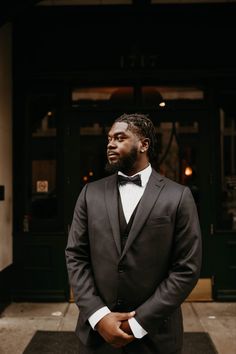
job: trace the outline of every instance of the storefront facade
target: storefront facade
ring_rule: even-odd
[[[71,298],[64,258],[64,251],[76,199],[84,184],[104,176],[106,134],[114,119],[124,112],[141,112],[149,114],[156,127],[158,142],[158,156],[154,167],[163,174],[190,187],[198,208],[202,230],[203,244],[203,261],[201,279],[204,291],[197,299],[230,301],[236,298],[236,111],[234,103],[236,98],[236,56],[233,52],[232,43],[236,30],[230,8],[204,6],[194,7],[148,5],[144,7],[109,6],[65,8],[35,7],[15,21],[13,31],[14,68],[13,151],[13,194],[14,198],[13,241],[13,255],[11,296],[12,300],[63,301]]]

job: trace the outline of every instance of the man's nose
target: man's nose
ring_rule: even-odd
[[[113,139],[112,139],[108,142],[107,147],[107,149],[114,149],[116,146]]]

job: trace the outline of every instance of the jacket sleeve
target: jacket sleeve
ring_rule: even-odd
[[[77,201],[74,212],[73,219],[69,234],[68,241],[65,252],[66,257],[66,261],[70,284],[72,288],[75,303],[76,303],[80,310],[81,314],[85,321],[96,311],[106,305],[99,296],[94,282],[92,268],[91,269],[90,250],[88,231],[88,224],[86,200],[86,196],[87,184],[81,192]]]
[[[175,230],[172,254],[169,271],[167,276],[159,285],[149,299],[136,309],[136,319],[144,329],[148,332],[156,331],[158,325],[176,309],[187,297],[195,285],[200,275],[201,261],[201,233],[196,206],[191,192],[188,187],[185,187],[180,200],[176,214]]]

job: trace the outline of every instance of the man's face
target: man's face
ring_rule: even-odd
[[[108,137],[107,153],[108,163],[106,166],[106,171],[113,173],[119,171],[126,173],[128,173],[133,170],[135,164],[138,158],[140,141],[140,137],[128,129],[128,124],[124,122],[116,122],[114,124],[109,132]]]

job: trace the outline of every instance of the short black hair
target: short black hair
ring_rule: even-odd
[[[148,156],[150,161],[153,161],[156,155],[157,151],[156,152],[157,144],[156,131],[152,121],[151,121],[147,115],[139,113],[127,114],[125,113],[116,119],[115,122],[124,122],[128,124],[128,129],[139,135],[140,137],[144,138],[148,138],[150,141],[150,145],[148,151]]]

